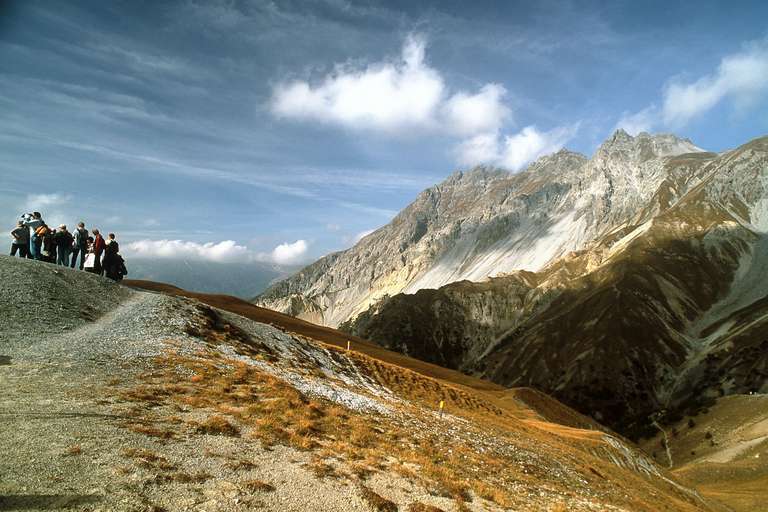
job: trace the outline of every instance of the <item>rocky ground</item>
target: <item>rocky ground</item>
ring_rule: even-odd
[[[599,430],[583,430],[552,423],[511,395],[503,400],[387,363],[201,304],[196,300],[132,290],[99,277],[46,264],[0,257],[0,315],[0,384],[4,392],[0,400],[1,450],[0,510],[90,510],[149,511],[172,510],[407,510],[411,511],[490,510],[709,510],[712,506],[620,438]],[[436,410],[441,400],[447,405],[445,415]]]

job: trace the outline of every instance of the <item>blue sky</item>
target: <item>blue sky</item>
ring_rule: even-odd
[[[0,216],[9,226],[24,210],[39,209],[53,222],[75,223],[78,219],[116,233],[130,252],[149,256],[300,263],[351,245],[360,234],[386,223],[422,190],[457,170],[483,163],[519,170],[531,159],[564,146],[589,155],[619,125],[630,131],[674,132],[709,150],[722,151],[768,132],[768,3],[743,1],[732,7],[722,2],[348,2],[318,0],[307,2],[226,1],[138,2],[3,2],[0,6]]]

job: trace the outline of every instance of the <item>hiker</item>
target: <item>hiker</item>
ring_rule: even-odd
[[[51,229],[43,222],[35,229],[34,236],[36,239],[34,246],[36,247],[36,255],[35,259],[43,261],[49,262],[54,247],[52,237]]]
[[[56,264],[69,267],[69,259],[74,239],[71,233],[67,229],[66,225],[62,224],[54,236],[54,242],[56,249],[57,256],[56,260]]]
[[[94,238],[89,236],[86,240],[87,245],[86,248],[86,255],[84,263],[84,271],[91,273],[96,273],[95,265],[96,259],[94,252]]]
[[[104,274],[103,273],[102,263],[101,260],[102,254],[105,248],[105,242],[98,229],[93,229],[92,232],[94,241],[93,242],[93,254],[95,255],[94,272],[100,275]]]
[[[12,242],[10,256],[15,256],[18,251],[20,258],[25,258],[28,256],[29,246],[29,229],[25,226],[23,221],[19,220],[15,229],[11,230]]]
[[[42,240],[37,236],[36,231],[40,226],[45,224],[43,220],[40,212],[26,213],[22,217],[25,226],[29,228],[30,232],[30,245],[28,253],[28,257],[31,259],[35,259],[39,260],[42,258],[40,251]]]
[[[102,265],[106,276],[107,277],[116,281],[122,279],[121,271],[121,267],[124,268],[124,264],[122,258],[119,254],[119,245],[115,238],[115,233],[109,233],[105,245],[104,256]]]
[[[80,255],[80,260],[79,269],[83,271],[88,245],[88,232],[83,222],[79,222],[77,228],[73,233],[72,257],[71,262],[71,268],[75,268],[77,260],[78,254]]]

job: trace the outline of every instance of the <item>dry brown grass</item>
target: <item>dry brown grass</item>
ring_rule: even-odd
[[[65,456],[77,456],[82,454],[82,449],[80,445],[76,444],[77,445],[72,445],[67,448],[64,453]]]
[[[230,469],[238,471],[246,471],[256,469],[257,465],[247,460],[243,459],[236,459],[224,463],[224,466]]]
[[[334,466],[324,461],[318,457],[314,457],[311,462],[304,466],[311,471],[318,479],[330,478],[336,479],[343,476]]]
[[[159,428],[151,424],[139,423],[131,423],[125,426],[131,431],[152,437],[155,437],[164,440],[170,440],[178,437],[178,433],[174,430]]]
[[[132,459],[137,466],[145,469],[165,471],[173,471],[177,469],[176,465],[172,464],[164,457],[150,450],[137,448],[126,448],[122,450],[122,455],[127,458]]]
[[[220,415],[212,415],[202,422],[195,425],[196,432],[211,435],[221,435],[234,437],[240,435],[240,429],[229,421],[224,417]]]
[[[398,508],[396,504],[390,500],[386,499],[369,488],[365,486],[361,485],[360,490],[361,497],[375,510],[378,512],[397,512]]]
[[[409,504],[408,509],[407,507],[408,512],[446,512],[441,509],[437,507],[419,502]]]
[[[363,478],[369,469],[395,471],[439,493],[452,496],[461,508],[472,493],[508,508],[524,508],[527,502],[516,488],[538,489],[546,480],[549,493],[559,493],[565,497],[575,494],[570,485],[584,480],[602,487],[633,489],[633,493],[607,491],[615,503],[631,510],[657,510],[666,506],[670,499],[682,510],[699,510],[698,502],[629,471],[619,470],[599,452],[608,450],[600,434],[547,423],[537,407],[526,405],[511,392],[498,386],[385,350],[364,340],[353,339],[354,351],[345,351],[347,335],[269,311],[231,297],[197,294],[150,283],[141,284],[162,291],[189,296],[223,309],[309,337],[312,344],[321,341],[340,348],[334,358],[342,363],[352,359],[357,371],[366,374],[404,399],[402,415],[420,418],[415,423],[357,413],[326,401],[305,397],[284,382],[244,364],[225,359],[211,352],[192,357],[169,354],[157,362],[158,371],[145,376],[144,387],[122,397],[149,407],[164,404],[216,411],[245,432],[248,438],[257,438],[266,446],[281,444],[316,452],[315,461],[330,467],[354,467],[350,478]],[[211,345],[226,344],[251,357],[264,360],[274,356],[267,348],[256,344],[243,333],[226,325],[217,315],[203,312],[205,318],[189,331]],[[468,433],[473,429],[482,437],[495,439],[501,449],[482,447],[469,435],[457,440],[442,427],[456,422],[436,420],[422,408],[436,409],[440,399],[445,401],[447,414],[465,418]],[[570,477],[547,475],[549,468],[537,461],[569,460]],[[537,454],[522,461],[502,447],[509,446]],[[589,466],[610,477],[607,482],[588,470]],[[309,374],[320,375],[308,367]]]
[[[378,471],[391,468],[403,473],[440,495],[462,502],[472,500],[471,490],[502,505],[508,501],[502,491],[492,493],[487,488],[495,486],[504,488],[499,469],[503,462],[493,454],[480,454],[460,444],[447,444],[430,432],[411,432],[386,418],[360,414],[328,401],[307,397],[285,382],[242,362],[227,360],[211,351],[192,358],[170,352],[158,360],[158,368],[165,369],[146,373],[143,382],[134,389],[123,390],[120,396],[126,401],[147,401],[153,405],[176,403],[216,411],[202,423],[192,424],[198,433],[234,435],[245,429],[249,438],[257,439],[267,448],[280,444],[307,451],[312,450],[318,453],[307,466],[318,478],[354,478],[361,481]],[[472,403],[460,391],[442,393],[429,379],[406,370],[408,381],[431,395],[423,394],[424,400],[433,400],[433,396],[453,397],[454,403]],[[331,459],[345,460],[350,473],[343,472],[327,462]],[[394,374],[392,369],[379,367],[379,374]],[[186,382],[179,382],[180,374],[185,375]],[[394,458],[401,463],[394,466],[390,461]],[[406,470],[402,463],[408,463],[412,469]]]
[[[273,492],[277,489],[272,485],[268,483],[259,480],[254,479],[244,482],[243,486],[248,490],[252,492]]]
[[[161,477],[162,480],[167,482],[190,483],[201,483],[206,481],[210,479],[211,475],[205,472],[199,472],[190,474],[185,472],[172,472],[172,473],[165,475]]]

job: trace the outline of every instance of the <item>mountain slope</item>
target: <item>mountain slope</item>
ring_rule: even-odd
[[[351,249],[330,255],[269,289],[256,299],[260,305],[330,326],[336,326],[360,313],[383,297],[403,292],[410,293],[466,279],[475,281],[514,270],[536,271],[570,251],[585,248],[589,243],[630,219],[649,202],[661,183],[676,178],[667,172],[664,163],[668,157],[684,153],[701,153],[691,142],[668,135],[641,135],[636,138],[618,130],[598,151],[592,159],[564,150],[542,158],[517,175],[482,167],[466,173],[455,173],[444,182],[424,191],[388,225],[367,236]]]
[[[768,482],[768,460],[765,455],[768,444],[768,395],[734,395],[721,398],[706,410],[696,415],[683,418],[665,430],[667,442],[661,433],[643,443],[643,448],[662,464],[669,465],[676,476],[694,485],[705,495],[721,501],[736,512],[749,512],[763,509],[765,501],[762,492]]]
[[[0,377],[7,385],[0,406],[7,425],[2,440],[0,503],[3,508],[143,510],[195,508],[213,510],[375,510],[430,506],[445,510],[545,510],[686,511],[719,509],[682,485],[623,438],[593,427],[595,423],[535,392],[524,390],[503,391],[492,385],[485,391],[429,377],[370,357],[361,352],[344,350],[182,297],[130,290],[101,277],[41,263],[1,256],[0,265],[0,308],[6,315],[0,333],[3,356]],[[246,308],[238,299],[209,295],[209,300]],[[588,428],[576,428],[552,422],[562,420]],[[440,400],[447,405],[443,414],[436,410]],[[51,320],[42,328],[38,318]]]
[[[768,359],[763,341],[768,313],[768,253],[766,249],[768,190],[768,138],[761,138],[722,155],[700,153],[665,159],[661,172],[665,177],[644,207],[629,220],[581,251],[564,256],[537,273],[520,272],[481,283],[458,283],[385,300],[343,327],[356,333],[402,351],[480,374],[504,385],[530,385],[549,393],[631,437],[649,432],[651,417],[660,413],[670,420],[718,395],[768,389]]]

